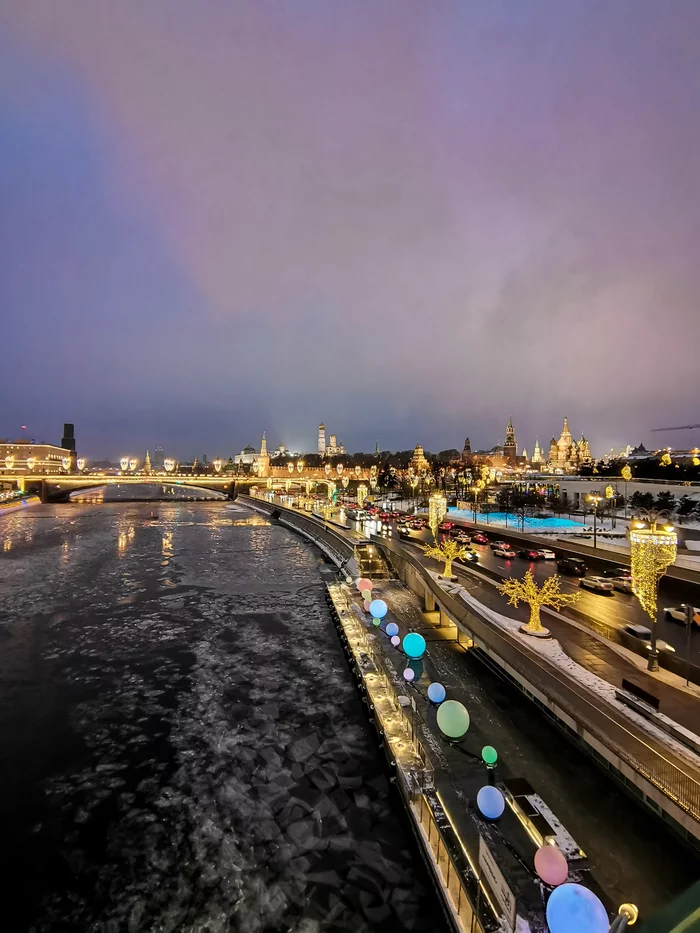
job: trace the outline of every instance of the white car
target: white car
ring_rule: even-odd
[[[646,626],[638,624],[628,624],[624,626],[623,631],[645,644],[647,650],[651,650],[651,630]],[[657,649],[660,651],[666,651],[671,653],[675,653],[676,648],[661,639],[657,639]]]
[[[630,574],[613,578],[611,581],[615,590],[622,592],[629,593],[633,593],[632,578]]]
[[[516,553],[508,547],[498,547],[493,550],[494,555],[503,557],[509,559],[516,558]]]
[[[664,615],[666,619],[673,620],[685,624],[687,619],[686,612],[686,604],[682,604],[677,607],[664,607]],[[700,608],[696,607],[693,607],[693,615],[700,615]],[[698,627],[698,624],[691,620],[691,625]]]
[[[548,549],[540,549],[539,552],[541,556],[544,560],[555,560],[556,556],[554,552]]]
[[[612,595],[614,588],[612,581],[603,577],[596,576],[587,577],[581,578],[579,582],[579,586],[597,592],[603,593],[608,595]]]
[[[470,544],[471,540],[470,536],[466,533],[460,531],[452,537],[457,542],[465,545]]]

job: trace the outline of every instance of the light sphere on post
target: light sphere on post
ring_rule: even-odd
[[[432,682],[428,688],[428,697],[430,701],[436,704],[442,703],[446,697],[446,691],[443,685],[437,682]]]
[[[426,648],[426,642],[422,635],[413,632],[407,634],[403,640],[403,649],[408,658],[415,659],[419,659],[424,655]]]
[[[458,701],[452,700],[447,700],[440,705],[437,714],[437,723],[440,730],[447,738],[454,741],[462,738],[469,729],[470,721],[469,713],[464,705]]]
[[[488,819],[493,820],[499,819],[502,815],[505,809],[505,798],[499,789],[492,785],[486,785],[479,790],[477,797],[477,806],[481,814]]]
[[[543,845],[536,852],[534,858],[534,865],[536,873],[547,885],[556,886],[564,883],[568,876],[568,863],[565,856],[556,845]]]
[[[371,602],[370,608],[370,612],[373,617],[380,620],[384,618],[388,611],[387,603],[380,599],[376,599]]]

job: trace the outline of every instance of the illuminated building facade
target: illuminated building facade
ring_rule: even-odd
[[[18,475],[33,472],[38,474],[66,472],[63,466],[63,460],[75,455],[75,451],[71,449],[48,444],[36,444],[20,439],[12,442],[5,440],[0,440],[0,473],[5,479],[10,478],[14,474]]]
[[[425,456],[424,450],[420,444],[417,444],[414,449],[413,457],[411,459],[408,466],[413,469],[417,474],[430,472],[430,465]]]
[[[568,420],[565,416],[562,432],[558,440],[553,437],[550,443],[548,465],[550,469],[559,470],[563,472],[575,472],[583,465],[589,463],[591,459],[591,454],[589,444],[583,434],[578,441],[574,440],[568,426]]]

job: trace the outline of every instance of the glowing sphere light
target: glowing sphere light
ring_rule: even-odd
[[[488,819],[495,820],[499,819],[503,814],[505,807],[505,798],[499,789],[491,785],[486,785],[480,789],[477,795],[477,806],[482,815]]]
[[[374,599],[370,605],[370,612],[373,617],[379,619],[384,618],[388,611],[388,607],[384,601],[380,599]]]
[[[370,600],[364,600],[363,605],[365,612],[369,612],[370,608]]]
[[[372,590],[373,586],[372,581],[367,578],[358,578],[357,585],[358,589],[361,593],[365,590]]]
[[[377,617],[373,616],[372,620],[372,624],[376,627],[379,627],[381,623],[381,619]]]
[[[422,657],[426,649],[425,639],[419,633],[408,633],[403,640],[403,647],[404,651],[408,657],[417,659]]]
[[[403,677],[407,682],[411,682],[414,680],[415,674],[413,670],[409,666],[403,672]]]
[[[481,755],[484,762],[488,765],[495,765],[498,759],[498,755],[496,750],[493,746],[487,745],[482,748]]]
[[[445,699],[446,695],[446,691],[443,685],[433,681],[428,688],[428,697],[433,703],[438,704],[442,703]]]
[[[576,930],[587,933],[607,933],[610,926],[606,910],[597,896],[587,888],[575,883],[567,883],[556,888],[549,897],[546,909],[546,918],[550,933],[571,933]]]
[[[390,637],[392,637],[399,634],[399,628],[397,624],[393,622],[389,622],[386,627],[386,634]]]
[[[447,700],[440,705],[437,714],[437,723],[441,731],[447,738],[455,740],[462,738],[469,728],[470,720],[469,714],[465,706],[458,701],[452,700]]]
[[[534,858],[534,867],[539,877],[548,885],[555,886],[563,884],[568,876],[568,864],[565,856],[557,846],[549,845],[543,845],[536,852]]]
[[[391,643],[394,647],[398,647],[400,644],[400,637],[397,635],[393,635],[395,636],[391,636]]]
[[[361,591],[361,595],[364,600],[371,600],[371,595],[372,591],[370,589],[366,588]]]

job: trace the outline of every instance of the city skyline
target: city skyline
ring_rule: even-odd
[[[493,4],[403,6],[397,18],[390,3],[362,3],[334,12],[311,0],[283,10],[258,4],[187,4],[96,7],[69,0],[56,7],[41,0],[8,0],[0,12],[0,98],[4,130],[0,243],[5,259],[0,293],[10,354],[0,375],[0,396],[13,421],[33,424],[42,436],[67,417],[76,423],[89,450],[158,442],[193,449],[244,445],[265,424],[270,435],[301,445],[320,395],[347,449],[400,448],[420,441],[431,450],[466,431],[485,445],[516,399],[529,401],[518,416],[520,436],[543,442],[565,411],[572,424],[585,425],[595,450],[650,440],[651,427],[697,420],[692,381],[700,323],[695,307],[700,281],[694,250],[700,221],[697,193],[700,144],[695,37],[700,26],[700,6],[679,0],[672,18],[655,2],[599,7],[589,3]]]

